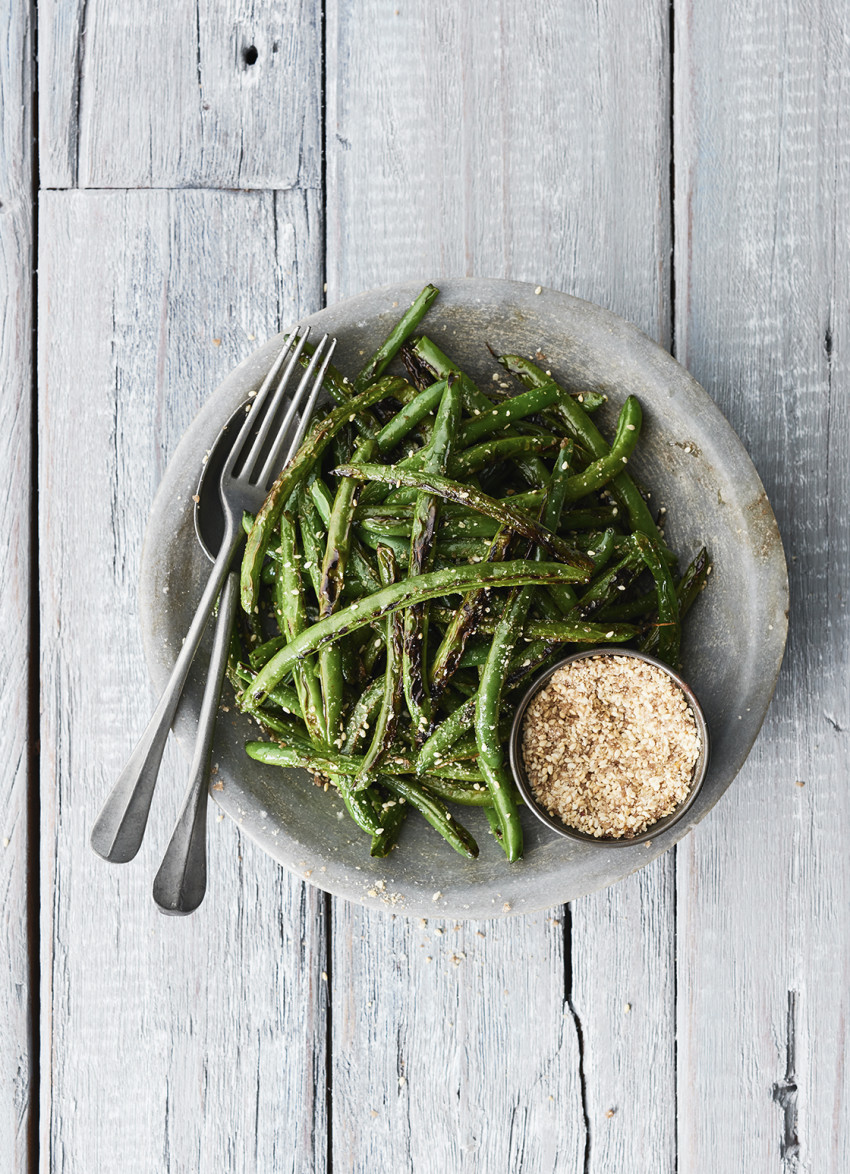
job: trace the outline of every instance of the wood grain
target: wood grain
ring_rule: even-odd
[[[41,182],[45,187],[166,187],[203,186],[270,189],[315,188],[320,186],[321,6],[318,0],[283,0],[266,7],[246,0],[197,0],[193,3],[132,4],[110,0],[49,0],[39,5],[40,121]]]
[[[134,863],[120,868],[103,863],[87,847],[91,824],[152,704],[137,633],[135,590],[145,516],[164,464],[202,400],[233,365],[279,326],[280,315],[313,310],[319,301],[318,266],[307,228],[317,210],[303,194],[183,193],[45,193],[41,206],[40,303],[40,468],[41,504],[43,893],[42,920],[42,1165],[51,1171],[258,1170],[321,1172],[325,1167],[325,971],[323,899],[242,839],[230,821],[210,824],[210,893],[191,919],[163,919],[152,903],[149,887],[175,816],[188,767],[172,746],[167,753],[145,845]]]
[[[847,358],[850,162],[847,80],[850,63],[850,15],[845,5],[793,1],[788,4],[734,4],[712,10],[687,3],[676,10],[676,333],[680,357],[715,397],[744,440],[761,474],[783,533],[790,565],[792,609],[788,652],[771,712],[755,751],[717,810],[678,851],[680,1170],[836,1171],[850,1167],[846,1023],[850,964],[846,911],[850,897],[850,868],[843,833],[850,819],[846,764],[850,748],[847,670],[850,636],[846,609],[848,552],[848,377]]]
[[[666,4],[636,0],[610,7],[583,0],[548,0],[532,5],[475,1],[461,5],[363,2],[356,7],[330,0],[327,12],[327,105],[328,280],[329,300],[394,280],[449,274],[506,277],[552,285],[614,309],[666,343],[669,333],[669,85]]]
[[[335,904],[333,970],[333,1109],[334,1169],[357,1171],[376,1169],[453,1171],[555,1171],[582,1170],[586,1139],[582,1099],[580,1043],[574,1018],[564,999],[564,931],[560,911],[486,923],[380,917],[352,905]]]
[[[669,80],[666,5],[632,3],[614,8],[571,0],[538,4],[384,5],[373,1],[356,7],[331,1],[327,10],[327,276],[330,300],[394,280],[463,274],[511,277],[539,282],[603,303],[667,342],[670,332]],[[562,914],[462,925],[392,921],[337,903],[333,923],[334,1162],[351,1171],[390,1165],[399,1169],[561,1171],[671,1171],[675,1168],[674,903],[672,857],[606,892],[574,903],[570,936]]]
[[[0,711],[4,716],[0,729],[0,881],[0,1119],[0,1170],[21,1174],[27,1170],[33,1082],[30,1049],[31,988],[28,923],[28,879],[30,854],[36,851],[29,826],[28,799],[30,764],[29,741],[29,695],[31,579],[30,559],[31,515],[32,286],[31,135],[32,131],[31,76],[31,31],[27,9],[10,5],[0,15],[0,269],[0,390],[4,426],[0,430],[0,467],[3,471],[3,492],[0,501],[0,580],[4,584],[0,597]]]

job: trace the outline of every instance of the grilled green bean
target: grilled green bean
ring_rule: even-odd
[[[644,534],[634,533],[633,538],[637,550],[655,580],[658,600],[658,634],[656,646],[656,655],[667,664],[676,667],[678,663],[680,644],[679,604],[674,581],[668,564],[657,544]]]
[[[429,284],[421,292],[375,353],[372,355],[354,381],[355,394],[363,392],[371,381],[381,375],[407,339],[416,329],[430,306],[439,294],[437,288]]]
[[[401,696],[401,677],[403,630],[402,612],[397,611],[385,617],[387,661],[382,686],[382,696],[372,738],[356,777],[356,787],[368,785],[371,775],[392,742],[396,727]],[[394,556],[388,547],[378,546],[378,558],[382,584],[388,586],[395,582],[396,568]]]
[[[453,572],[436,571],[394,584],[321,620],[275,654],[260,671],[251,689],[253,699],[260,702],[301,657],[316,651],[340,637],[416,600],[424,601],[448,593],[480,586],[519,586],[528,584],[545,585],[564,580],[580,581],[586,576],[583,567],[560,563],[529,564],[523,561],[511,561],[500,564],[484,564],[456,567]]]
[[[427,626],[425,609],[422,603],[414,601],[404,614],[402,661],[402,677],[405,697],[416,737],[423,740],[431,722],[430,692],[425,669]],[[453,374],[448,377],[435,422],[434,432],[423,471],[425,477],[443,473],[450,458],[460,417],[461,401],[457,377]],[[433,557],[433,542],[440,502],[434,493],[419,491],[413,510],[410,551],[408,563],[408,578],[414,578],[426,571]]]
[[[573,437],[578,441],[597,459],[607,456],[610,450],[607,443],[580,403],[561,388],[557,388],[559,394],[557,402],[567,428]],[[641,494],[627,473],[619,473],[612,481],[612,487],[617,497],[628,513],[633,528],[654,537],[658,535],[657,527]],[[550,385],[552,380],[531,362],[516,355],[502,355],[498,361],[507,369],[518,376],[525,385],[537,389]]]
[[[502,846],[509,861],[514,862],[522,856],[523,840],[518,810],[513,795],[512,783],[504,762],[504,753],[498,731],[501,701],[511,655],[525,618],[532,595],[532,587],[522,587],[513,592],[497,624],[490,652],[481,677],[475,712],[475,730],[479,753],[479,764],[484,774],[502,830]]]
[[[585,572],[592,570],[590,562],[575,548],[547,530],[523,512],[506,503],[504,499],[495,499],[474,489],[435,474],[417,473],[381,465],[364,464],[359,466],[345,465],[335,470],[337,475],[399,484],[437,495],[470,507],[542,546],[553,555],[581,568]]]
[[[359,407],[368,407],[386,397],[384,388],[372,386],[345,404],[332,410],[326,417],[315,425],[293,458],[281,472],[257,515],[246,541],[241,574],[241,600],[244,611],[252,615],[257,603],[262,564],[283,507],[291,495],[305,479],[337,431],[346,424]]]
[[[380,783],[394,794],[416,808],[439,834],[460,854],[470,859],[475,859],[479,853],[478,845],[466,828],[456,820],[438,797],[428,793],[422,785],[409,778],[380,774],[379,779]]]

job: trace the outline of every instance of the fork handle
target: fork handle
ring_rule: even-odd
[[[149,723],[107,799],[94,825],[90,839],[91,846],[97,854],[112,863],[126,863],[136,855],[143,839],[162,756],[174,715],[194,657],[215,602],[243,536],[241,532],[232,529],[226,534],[165,689]]]
[[[153,884],[153,898],[160,910],[166,914],[183,915],[191,913],[199,906],[205,895],[207,876],[206,836],[210,756],[218,709],[228,657],[230,636],[239,596],[239,575],[231,570],[225,582],[217,615],[214,639],[200,713],[188,785],[174,831]]]

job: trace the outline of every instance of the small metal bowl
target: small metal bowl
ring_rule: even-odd
[[[695,800],[706,774],[710,753],[708,729],[702,710],[692,689],[678,674],[661,661],[647,654],[618,647],[601,647],[581,652],[565,657],[535,679],[520,701],[511,728],[509,744],[509,758],[514,779],[530,811],[548,827],[562,836],[580,842],[605,846],[622,845],[628,846],[649,841],[682,819]],[[526,711],[531,701],[547,683],[555,672],[574,661],[609,656],[626,656],[641,660],[657,667],[676,683],[684,693],[694,717],[701,742],[700,754],[694,768],[690,790],[685,800],[669,815],[657,821],[643,832],[632,837],[595,837],[571,827],[547,812],[537,801],[527,776],[523,759],[521,735]]]

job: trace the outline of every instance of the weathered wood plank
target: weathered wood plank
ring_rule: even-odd
[[[669,204],[667,6],[658,0],[603,6],[584,0],[545,0],[539,4],[494,6],[478,0],[461,5],[414,2],[395,6],[365,1],[356,7],[330,0],[327,17],[327,94],[328,300],[392,281],[440,274],[498,276],[551,284],[614,309],[666,343],[669,335]]]
[[[585,1145],[579,1045],[575,1021],[564,999],[564,934],[560,911],[505,921],[452,923],[438,918],[415,920],[385,917],[340,902],[335,905],[333,967],[333,1125],[334,1169],[357,1171],[372,1169],[453,1171],[581,1171]]]
[[[4,425],[0,432],[0,467],[4,483],[0,503],[0,582],[0,629],[4,633],[0,648],[0,760],[4,766],[0,778],[0,1068],[0,1170],[21,1174],[27,1170],[33,1082],[30,1043],[30,1015],[34,992],[30,988],[30,949],[37,949],[28,932],[28,855],[36,850],[28,823],[29,752],[28,748],[31,578],[30,565],[32,341],[32,267],[33,247],[31,185],[31,31],[27,8],[9,5],[0,16],[0,272],[0,392]]]
[[[361,3],[356,10],[332,0],[327,9],[327,276],[330,299],[403,278],[431,279],[443,273],[506,276],[548,284],[609,305],[665,342],[669,337],[669,209],[667,5],[632,3],[612,9],[575,0],[520,6]],[[572,953],[565,952],[561,915],[462,925],[393,921],[338,903],[333,924],[334,1158],[345,1170],[394,1165],[398,1169],[591,1170],[669,1171],[675,1164],[675,1119],[672,860],[667,859],[609,892],[577,902],[572,910]]]
[[[271,7],[238,0],[154,5],[108,0],[49,0],[39,6],[40,122],[41,178],[44,187],[160,187],[205,186],[282,189],[320,186],[321,6],[318,0],[283,0]]]
[[[231,823],[211,821],[210,888],[205,904],[191,919],[163,919],[152,903],[149,887],[177,811],[187,765],[172,746],[167,755],[145,845],[133,865],[113,868],[94,856],[87,844],[91,824],[152,705],[136,631],[135,590],[145,516],[164,463],[202,400],[233,365],[293,313],[313,310],[321,297],[315,244],[307,234],[312,199],[298,194],[184,193],[46,193],[42,200],[40,267],[40,473],[42,580],[43,991],[42,1162],[50,1171],[248,1169],[312,1172],[325,1169],[325,1016],[323,899],[242,839]]]
[[[847,353],[850,163],[847,79],[850,68],[850,14],[844,4],[793,2],[676,7],[676,334],[681,358],[716,398],[752,453],[778,517],[790,562],[792,610],[788,653],[773,707],[753,755],[717,811],[680,850],[678,874],[680,1170],[840,1171],[850,1168],[846,1026],[850,949],[845,915],[850,897],[850,866],[840,833],[850,818],[846,773],[850,720],[847,673],[850,638],[846,608],[850,530],[847,517],[848,381]]]

